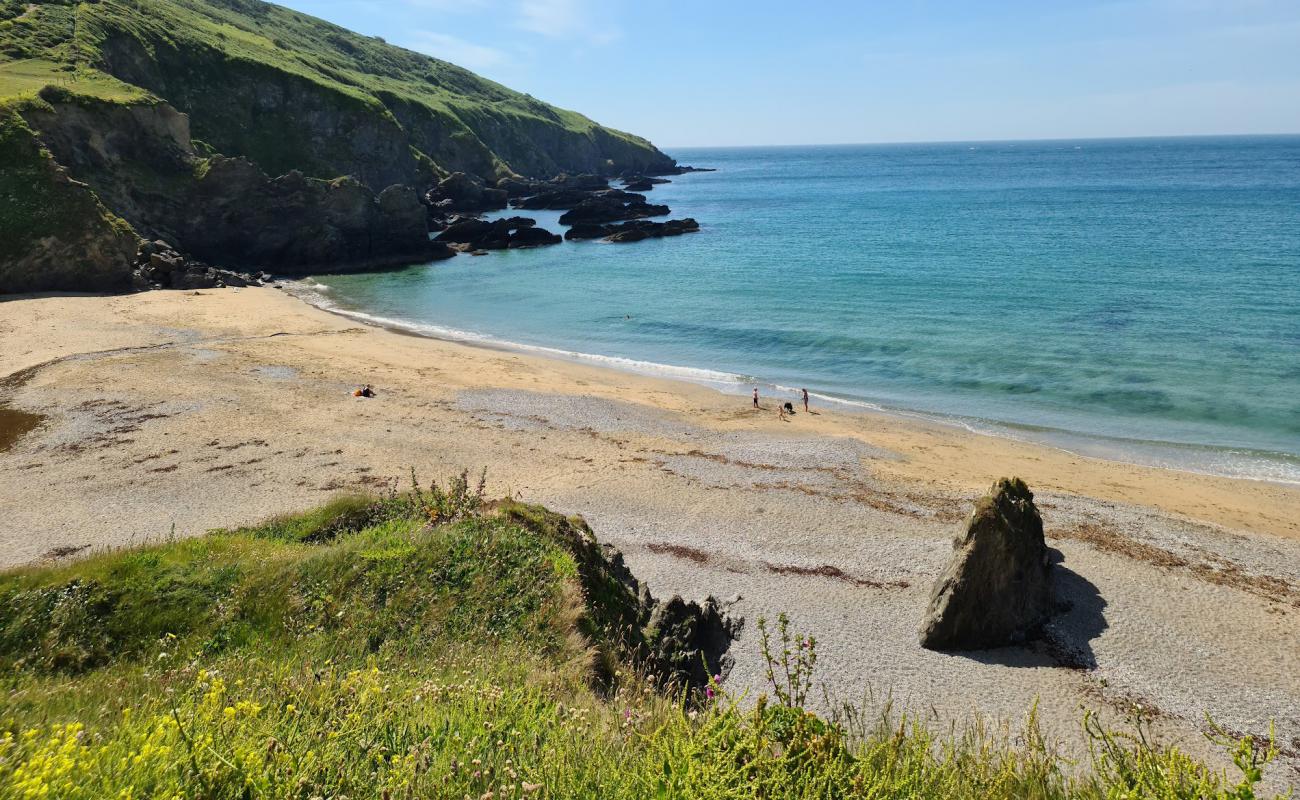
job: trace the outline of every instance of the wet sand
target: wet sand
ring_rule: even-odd
[[[339,491],[380,490],[415,469],[424,479],[486,465],[492,489],[587,517],[600,537],[618,546],[656,594],[741,596],[734,609],[750,621],[734,649],[733,689],[756,691],[763,680],[753,620],[783,611],[821,642],[820,676],[833,699],[893,705],[945,725],[983,719],[1015,729],[1036,700],[1045,732],[1069,754],[1086,756],[1079,727],[1083,705],[1119,722],[1133,700],[1151,709],[1158,734],[1205,757],[1204,712],[1236,732],[1265,734],[1272,719],[1287,753],[1270,778],[1281,787],[1300,777],[1300,488],[1114,463],[908,418],[827,410],[779,421],[773,397],[756,413],[747,400],[697,386],[574,363],[403,335],[329,315],[271,288],[190,293],[156,292],[130,296],[29,298],[0,303],[0,380],[0,405],[44,419],[11,442],[0,477],[0,567],[177,535],[190,535],[312,505]],[[1050,543],[1062,556],[1056,590],[1069,609],[1054,620],[1043,644],[961,655],[931,653],[915,643],[931,583],[951,554],[950,542],[977,496],[1002,475],[1023,476],[1038,495]],[[362,383],[375,384],[375,400],[349,396]]]

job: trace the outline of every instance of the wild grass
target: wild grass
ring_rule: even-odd
[[[124,90],[105,75],[109,72],[168,100],[191,116],[195,135],[227,155],[247,155],[273,175],[297,168],[315,177],[330,178],[355,172],[356,154],[348,137],[316,137],[302,130],[304,117],[323,114],[386,136],[409,135],[416,161],[490,174],[496,171],[555,169],[572,149],[593,151],[618,163],[641,164],[661,158],[645,139],[600,126],[580,113],[557,108],[478,76],[456,65],[364,36],[286,8],[248,0],[109,0],[87,3],[46,1],[27,6],[9,1],[0,6],[0,62],[58,65],[40,75],[37,66],[17,67],[10,77],[0,77],[0,95],[40,91],[39,80],[66,81],[65,71],[75,66],[86,93],[114,94]]]
[[[591,656],[603,629],[578,624],[602,599],[583,589],[580,560],[557,529],[561,517],[513,502],[490,503],[464,473],[440,489],[336,500],[320,509],[250,528],[97,556],[72,564],[0,574],[0,798],[527,798],[884,798],[1247,798],[1269,751],[1250,740],[1229,743],[1243,774],[1232,779],[1134,734],[1121,734],[1087,721],[1096,748],[1090,773],[1074,777],[1030,726],[1021,744],[973,733],[943,738],[917,722],[842,716],[825,720],[805,710],[816,664],[816,642],[780,620],[773,631],[761,624],[772,693],[745,703],[714,683],[704,697],[667,693],[626,665],[608,683],[593,681]]]
[[[37,98],[45,87],[54,87],[67,90],[69,94],[83,95],[116,102],[135,102],[148,100],[148,93],[96,70],[84,67],[78,68],[68,64],[36,58],[0,63],[0,101],[8,101]]]

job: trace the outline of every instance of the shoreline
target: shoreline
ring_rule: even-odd
[[[874,466],[877,475],[893,481],[931,483],[962,492],[982,490],[997,477],[1021,475],[1034,487],[1115,502],[1134,503],[1193,520],[1300,540],[1300,487],[1285,483],[1224,476],[1077,454],[1052,445],[985,432],[905,412],[859,408],[827,410],[799,415],[783,424],[772,419],[772,429],[804,436],[849,437],[896,455]],[[714,427],[728,429],[739,421],[764,420],[776,410],[771,396],[763,397],[764,409],[756,418],[744,394],[731,395],[713,386],[674,375],[652,375],[616,368],[605,362],[566,358],[543,351],[524,351],[491,341],[463,341],[398,330],[336,310],[322,308],[288,290],[265,287],[201,292],[205,305],[247,305],[250,295],[275,307],[274,314],[306,323],[314,321],[337,329],[342,323],[363,324],[366,329],[454,352],[463,349],[495,359],[504,358],[528,364],[530,369],[554,373],[567,393],[578,387],[603,387],[598,396],[632,402],[671,413],[707,413]],[[41,295],[15,298],[0,305],[0,325],[5,320],[4,309],[32,303],[96,303],[172,307],[176,298],[198,297],[201,293],[163,292],[123,295]],[[0,372],[6,375],[26,367],[51,366],[48,358],[7,369],[8,360],[0,357]],[[107,342],[140,339],[131,330],[116,326]],[[77,356],[108,351],[98,347]],[[494,384],[509,385],[512,381],[498,380]],[[468,353],[459,358],[474,361]]]
[[[1300,479],[1241,471],[1234,472],[1195,465],[1220,455],[1244,455],[1260,468],[1300,466],[1300,461],[1286,453],[1199,443],[1136,439],[1120,436],[919,410],[810,391],[812,401],[832,405],[837,413],[881,415],[959,430],[978,436],[987,436],[1050,449],[1069,457],[1099,460],[1121,465],[1171,471],[1213,478],[1248,481],[1300,489]],[[327,295],[333,289],[309,276],[281,281],[284,291],[312,308],[377,328],[411,336],[504,352],[521,354],[610,369],[639,376],[680,381],[707,388],[727,396],[747,398],[751,387],[758,386],[770,400],[774,392],[796,396],[799,389],[758,377],[717,370],[577,351],[544,345],[523,343],[435,324],[387,317],[340,306]],[[1178,463],[1177,458],[1163,461],[1159,453],[1186,450],[1192,463]],[[1071,448],[1061,440],[1076,440],[1078,445]]]
[[[1057,450],[886,414],[827,411],[780,422],[770,399],[760,413],[747,400],[689,382],[389,331],[321,310],[281,290],[251,289],[14,299],[0,304],[0,377],[0,405],[43,419],[6,449],[0,479],[0,569],[249,524],[316,506],[335,494],[405,489],[412,469],[423,481],[486,466],[490,491],[586,518],[599,538],[622,550],[629,568],[659,596],[738,598],[735,612],[749,620],[787,613],[797,628],[819,637],[822,683],[830,698],[886,697],[943,725],[979,718],[1016,726],[1036,701],[1046,737],[1068,754],[1087,755],[1077,709],[1087,704],[1119,724],[1134,700],[1160,711],[1152,723],[1159,736],[1217,764],[1223,758],[1203,741],[1204,712],[1236,730],[1264,736],[1272,719],[1283,742],[1300,736],[1300,672],[1293,644],[1300,636],[1300,489],[1069,456]],[[1049,546],[1061,554],[1061,614],[1050,623],[1051,642],[964,655],[927,652],[916,641],[931,588],[975,499],[1003,475],[1024,477],[1037,497]],[[753,625],[734,643],[729,692],[759,691],[765,679]],[[351,396],[363,382],[375,385],[376,399]],[[1285,757],[1276,774],[1284,780],[1300,759]]]

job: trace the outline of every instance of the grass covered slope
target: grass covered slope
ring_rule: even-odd
[[[1235,746],[1247,779],[1237,786],[1180,756],[1093,728],[1097,749],[1092,776],[1074,780],[1031,732],[1017,745],[971,736],[945,741],[910,723],[864,727],[819,719],[803,711],[816,644],[781,627],[768,648],[775,676],[772,697],[737,706],[717,685],[687,699],[638,668],[638,611],[618,568],[579,521],[508,501],[487,509],[462,481],[450,492],[381,500],[343,499],[307,514],[201,538],[99,555],[74,564],[0,574],[0,798],[205,797],[309,798],[540,797],[591,798],[906,797],[953,798],[1248,797],[1261,755],[1248,741]]]
[[[152,92],[190,115],[195,136],[226,156],[247,156],[273,176],[295,169],[322,179],[354,173],[377,191],[395,182],[422,186],[434,175],[458,170],[493,178],[513,173],[547,178],[558,172],[616,172],[667,167],[673,163],[644,139],[600,126],[580,114],[556,108],[451,65],[259,0],[105,0],[95,3],[40,2],[0,5],[0,59],[82,65]],[[0,96],[19,88],[12,80],[0,82]]]

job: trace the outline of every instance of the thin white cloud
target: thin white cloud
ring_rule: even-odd
[[[601,45],[609,44],[620,39],[623,33],[607,13],[608,3],[591,3],[584,0],[520,0],[518,8],[519,17],[518,26],[524,30],[557,39],[580,39],[592,44]]]
[[[471,42],[450,35],[429,31],[415,31],[401,44],[408,48],[472,70],[482,70],[504,65],[510,57],[503,51],[492,47]]]

